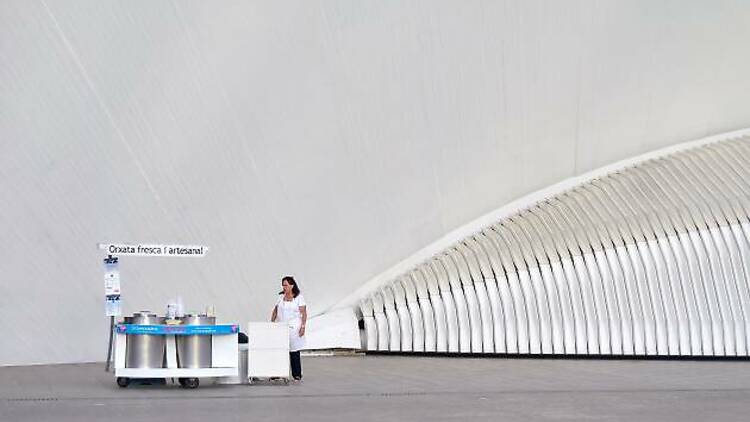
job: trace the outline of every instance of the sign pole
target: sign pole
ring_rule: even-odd
[[[109,256],[104,259],[105,275],[105,293],[106,313],[109,317],[110,321],[108,346],[107,359],[106,358],[105,372],[109,372],[111,365],[113,348],[114,344],[113,341],[114,323],[115,317],[121,314],[120,300],[120,285],[118,257]]]
[[[112,360],[113,342],[114,320],[115,316],[110,316],[109,340],[108,351],[105,369],[105,372],[109,372]]]

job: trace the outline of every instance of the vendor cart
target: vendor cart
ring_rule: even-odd
[[[177,378],[183,388],[198,388],[200,378],[234,377],[238,376],[238,324],[200,325],[182,325],[122,323],[115,326],[115,374],[118,386],[127,387],[133,379]]]

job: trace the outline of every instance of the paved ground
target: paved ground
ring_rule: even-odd
[[[111,374],[104,373],[102,364],[65,365],[0,368],[0,421],[135,421],[152,419],[211,422],[225,421],[286,420],[340,421],[466,420],[475,421],[589,420],[666,421],[744,421],[750,419],[750,362],[567,360],[379,356],[304,357],[305,381],[300,385],[267,385],[237,386],[203,385],[195,390],[184,390],[174,386],[141,386],[119,389]]]

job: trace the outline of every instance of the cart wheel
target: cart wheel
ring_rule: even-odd
[[[199,385],[199,379],[197,378],[180,378],[179,381],[180,385],[184,388],[189,389],[194,389],[198,387]]]
[[[130,382],[130,378],[124,377],[117,377],[116,381],[118,386],[122,388],[127,388]]]

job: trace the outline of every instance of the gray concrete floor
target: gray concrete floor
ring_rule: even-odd
[[[185,390],[171,385],[118,388],[112,375],[104,372],[102,364],[87,364],[0,368],[0,421],[133,421],[157,419],[202,422],[298,419],[308,421],[379,421],[425,420],[518,421],[541,420],[670,421],[742,421],[750,419],[750,362],[694,361],[639,361],[467,358],[387,356],[352,356],[348,357],[307,357],[303,359],[305,379],[301,385],[263,385],[241,386],[204,385],[195,390]]]

